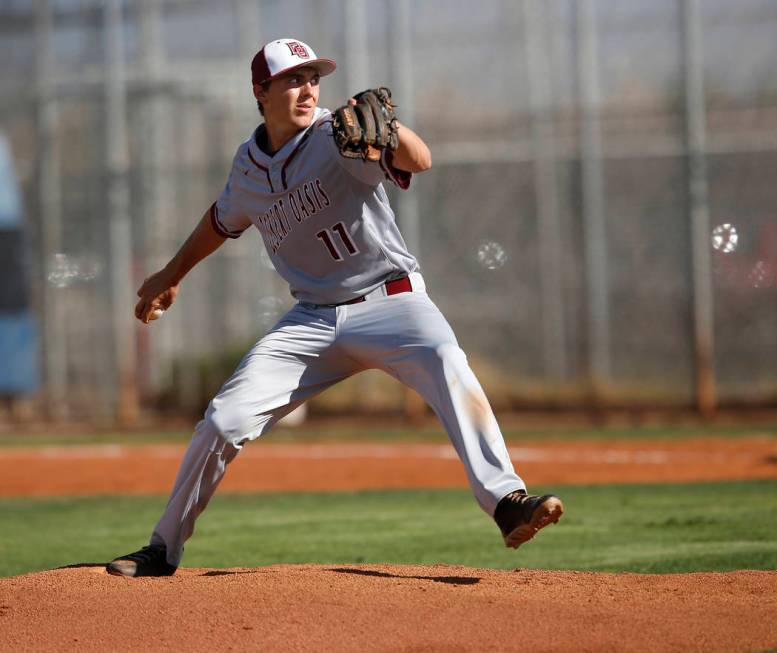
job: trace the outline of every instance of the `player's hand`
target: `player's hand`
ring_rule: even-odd
[[[151,319],[151,315],[156,309],[167,310],[173,304],[177,296],[179,288],[177,284],[172,283],[165,271],[163,270],[148,277],[137,292],[139,299],[135,307],[135,317],[147,325]]]

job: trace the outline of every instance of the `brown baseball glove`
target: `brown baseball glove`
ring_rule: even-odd
[[[371,161],[377,161],[380,157],[383,149],[395,150],[399,144],[397,119],[394,113],[394,106],[391,101],[391,92],[386,86],[361,92],[354,96],[355,105],[347,104],[337,109],[333,116],[333,134],[337,147],[342,155],[349,158],[360,158]]]

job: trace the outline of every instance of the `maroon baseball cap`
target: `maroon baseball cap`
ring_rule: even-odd
[[[254,57],[251,64],[252,83],[259,84],[270,80],[279,75],[299,67],[308,66],[316,69],[322,77],[335,71],[336,63],[331,59],[317,58],[313,50],[306,44],[301,41],[292,39],[278,39],[266,44]]]

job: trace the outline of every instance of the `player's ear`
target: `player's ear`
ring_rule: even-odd
[[[253,84],[253,89],[254,97],[260,102],[265,102],[267,94],[266,88],[262,85],[258,84]]]

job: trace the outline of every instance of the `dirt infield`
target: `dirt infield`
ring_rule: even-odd
[[[669,441],[652,440],[527,442],[509,449],[518,472],[531,484],[593,484],[635,482],[680,482],[777,478],[777,439],[766,437],[733,438],[699,438]],[[246,492],[263,491],[332,491],[387,488],[442,488],[467,486],[463,468],[449,444],[367,443],[331,444],[290,444],[262,441],[247,445],[229,469],[220,491]],[[168,493],[185,448],[181,445],[129,446],[115,445],[0,448],[0,496]]]
[[[654,576],[518,570],[503,571],[447,566],[432,567],[375,565],[341,566],[299,565],[227,570],[184,569],[172,578],[131,580],[109,576],[99,567],[65,569],[0,580],[0,650],[79,651],[529,651],[757,651],[777,646],[777,593],[777,572],[742,572]]]
[[[182,569],[172,578],[133,580],[108,576],[101,563],[0,579],[0,651],[32,650],[41,651],[191,651],[234,650],[289,651],[756,651],[777,647],[777,572],[743,571],[728,573],[654,575],[478,569],[448,566],[355,565],[351,566],[281,565],[252,569]],[[647,482],[777,478],[777,439],[755,437],[738,439],[704,438],[670,441],[526,442],[509,450],[519,472],[532,484]],[[246,447],[228,472],[221,491],[342,490],[377,488],[465,487],[462,466],[449,444],[283,444],[263,441]],[[114,493],[166,493],[173,480],[184,446],[129,446],[103,445],[0,449],[0,496]]]

